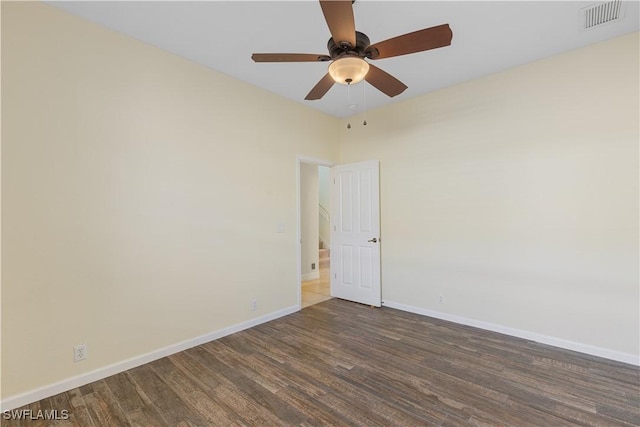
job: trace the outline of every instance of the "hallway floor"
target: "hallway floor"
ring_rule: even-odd
[[[329,278],[330,272],[329,262],[320,262],[320,278],[318,279],[306,281],[302,282],[302,308],[304,308],[331,299],[330,292],[330,282]]]

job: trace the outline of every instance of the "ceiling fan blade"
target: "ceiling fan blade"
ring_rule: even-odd
[[[322,98],[334,84],[335,82],[329,73],[327,73],[313,88],[308,94],[305,98],[305,100],[316,100]]]
[[[251,57],[254,62],[317,62],[328,61],[331,59],[328,55],[320,54],[307,54],[285,53],[254,53]]]
[[[326,21],[332,36],[333,40],[337,46],[341,46],[341,42],[348,42],[352,47],[356,47],[355,22],[351,0],[320,0],[320,4]]]
[[[377,67],[369,63],[370,67],[365,79],[366,81],[390,97],[398,95],[408,88],[406,85],[391,75]]]
[[[441,25],[409,33],[399,36],[374,44],[367,48],[367,54],[371,54],[370,59],[380,59],[409,54],[447,46],[451,44],[452,36],[452,32],[448,24]]]

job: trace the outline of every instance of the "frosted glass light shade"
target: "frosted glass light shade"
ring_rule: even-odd
[[[369,64],[361,58],[357,57],[344,57],[336,60],[329,65],[329,73],[335,82],[342,84],[356,84],[364,79],[369,69]]]

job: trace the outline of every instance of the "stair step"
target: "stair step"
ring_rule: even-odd
[[[319,266],[320,268],[324,267],[328,267],[330,262],[330,250],[328,249],[320,249],[319,252]]]

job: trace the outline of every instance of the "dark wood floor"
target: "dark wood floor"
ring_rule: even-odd
[[[247,426],[324,425],[397,426],[632,426],[640,426],[640,371],[636,367],[387,308],[376,309],[335,299],[305,309],[297,313],[191,349],[25,407],[35,412],[41,409],[69,410],[70,419],[55,425],[84,426],[150,426],[243,425]],[[2,426],[38,426],[52,423],[3,421]]]

